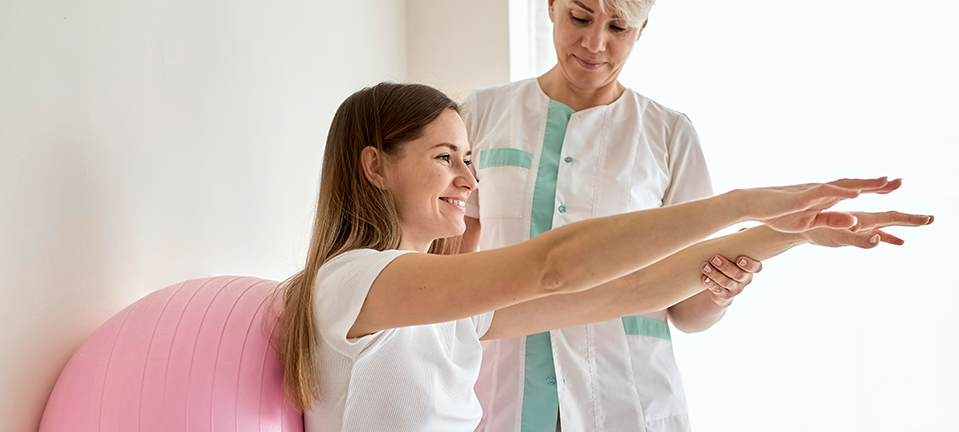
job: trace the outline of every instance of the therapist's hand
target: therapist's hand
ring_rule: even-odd
[[[870,249],[877,246],[881,242],[896,245],[903,245],[905,241],[882,230],[888,227],[911,227],[929,225],[934,221],[934,216],[907,214],[894,211],[879,213],[848,212],[857,218],[857,223],[849,229],[840,229],[818,228],[801,234],[812,244],[828,247],[854,246],[865,249]]]
[[[762,263],[749,257],[741,256],[732,261],[720,255],[714,255],[709,262],[701,264],[700,270],[703,274],[701,281],[706,287],[710,299],[720,306],[728,306],[736,295],[740,294],[746,286],[752,282],[754,274],[762,271]]]

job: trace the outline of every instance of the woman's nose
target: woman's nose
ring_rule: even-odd
[[[582,46],[592,53],[598,53],[605,50],[605,33],[601,28],[593,27],[588,29],[582,40]]]
[[[466,187],[473,192],[477,187],[477,181],[473,173],[465,163],[461,163],[457,178],[457,186]]]

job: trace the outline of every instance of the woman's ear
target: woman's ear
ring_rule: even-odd
[[[551,22],[555,23],[554,16],[554,6],[555,0],[548,0],[548,14]]]
[[[637,34],[636,38],[637,42],[641,36],[643,31],[648,23],[648,19],[644,21]]]
[[[381,151],[373,146],[366,146],[361,153],[361,164],[365,175],[368,180],[374,186],[379,189],[384,190],[388,189],[388,183],[386,179],[384,156]]]

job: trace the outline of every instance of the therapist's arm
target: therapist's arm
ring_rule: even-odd
[[[479,219],[473,218],[465,215],[465,222],[466,228],[462,238],[462,244],[459,253],[470,253],[479,251],[479,238],[481,230],[481,225]]]
[[[685,333],[693,333],[707,330],[723,318],[728,307],[732,304],[734,297],[742,293],[743,289],[752,282],[753,274],[760,272],[762,268],[762,263],[747,256],[731,257],[726,257],[719,255],[710,256],[708,263],[700,263],[699,268],[704,276],[701,280],[704,290],[693,296],[668,308],[667,313],[670,322],[679,330]]]

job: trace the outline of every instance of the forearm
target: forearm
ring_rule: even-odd
[[[701,242],[669,257],[654,265],[634,273],[616,282],[623,284],[624,288],[617,291],[618,295],[610,299],[611,304],[620,304],[618,311],[625,315],[664,309],[680,302],[684,302],[704,289],[701,280],[702,273],[698,270],[700,265],[716,255],[730,257],[747,256],[760,261],[767,260],[805,242],[803,235],[782,233],[763,226],[759,226],[738,233]],[[697,312],[721,316],[722,311],[697,309]],[[694,302],[688,306],[701,306]]]
[[[632,273],[684,248],[740,220],[742,216],[735,191],[715,197],[668,207],[582,221],[549,231],[529,242],[531,252],[537,249],[545,254],[543,280],[545,286],[552,286],[555,292],[568,293],[597,286]]]
[[[601,322],[624,316],[661,310],[683,301],[698,300],[696,294],[703,290],[698,269],[700,264],[709,260],[713,255],[736,256],[745,255],[762,261],[780,254],[804,241],[800,235],[781,233],[761,226],[720,238],[700,242],[643,269],[582,292],[546,297],[522,303],[497,311],[494,320],[497,330],[487,337],[492,338],[515,336],[593,322]],[[705,313],[707,320],[715,318],[708,313],[718,314],[717,321],[723,311],[693,310],[689,312]],[[677,327],[685,331],[680,325],[703,325],[681,320]],[[688,306],[698,306],[695,302]]]

